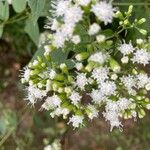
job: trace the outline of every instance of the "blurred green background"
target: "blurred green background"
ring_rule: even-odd
[[[108,124],[101,118],[95,120],[86,127],[77,131],[70,131],[61,119],[51,119],[48,113],[39,111],[39,105],[33,108],[24,101],[25,93],[24,87],[21,85],[19,75],[22,68],[27,65],[38,48],[39,38],[41,43],[43,38],[44,32],[43,27],[46,21],[46,17],[50,8],[49,0],[31,0],[31,3],[27,6],[21,8],[22,3],[24,0],[15,1],[20,3],[13,5],[2,7],[4,3],[0,1],[0,36],[1,34],[0,43],[0,150],[43,150],[46,145],[53,143],[57,139],[61,141],[62,149],[71,150],[145,150],[150,150],[150,112],[143,120],[130,120],[124,121],[124,129],[121,133],[117,128],[110,133]],[[147,23],[142,27],[148,30],[148,35],[150,35],[150,0],[115,0],[113,5],[120,7],[121,10],[126,10],[131,2],[134,6],[134,17],[140,18],[144,17],[147,18]],[[139,35],[134,32],[131,38],[134,38]],[[149,68],[146,69],[150,72]],[[9,10],[9,14],[6,13]],[[2,11],[6,12],[2,13]]]

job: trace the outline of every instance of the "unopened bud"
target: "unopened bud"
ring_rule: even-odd
[[[81,52],[83,53],[78,54],[75,56],[76,60],[81,61],[87,59],[89,55],[89,53],[85,52]]]

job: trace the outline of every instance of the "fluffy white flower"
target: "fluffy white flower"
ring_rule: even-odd
[[[58,16],[62,16],[66,13],[66,9],[67,11],[70,5],[70,1],[69,1],[59,0],[61,1],[56,1],[56,2],[53,6],[55,10],[54,14],[55,13],[54,15]]]
[[[89,35],[93,35],[98,33],[100,29],[100,27],[97,23],[93,23],[90,27],[88,33]]]
[[[57,116],[63,115],[64,120],[69,113],[69,110],[67,108],[63,108],[59,107],[57,108],[52,112],[50,114],[53,119],[56,115]]]
[[[105,99],[106,101],[106,98],[100,90],[93,90],[91,94],[90,95],[92,99],[93,102],[99,104],[101,104]]]
[[[72,33],[73,35],[75,25],[74,24],[70,24],[69,23],[62,25],[61,29],[61,33],[62,35],[65,39],[66,40],[67,40],[72,37]]]
[[[83,6],[87,6],[91,1],[92,0],[76,0],[76,3],[79,5]]]
[[[130,100],[126,98],[121,98],[117,101],[118,107],[120,110],[126,110],[129,106],[131,104],[131,100]]]
[[[78,92],[73,91],[70,97],[69,97],[74,105],[77,106],[78,102],[80,102],[82,97],[83,96],[80,96]]]
[[[75,44],[79,44],[81,41],[80,36],[78,35],[74,35],[71,40],[73,40],[71,41]]]
[[[150,80],[147,74],[145,73],[141,73],[136,76],[137,78],[137,82],[138,88],[144,88],[145,86],[149,81]]]
[[[88,83],[88,79],[86,78],[86,74],[82,73],[78,74],[76,78],[76,82],[75,85],[77,86],[82,90],[84,90],[85,89],[85,85],[89,84]]]
[[[26,99],[27,100],[29,100],[31,104],[33,104],[38,100],[36,99],[43,100],[41,99],[47,95],[47,92],[43,90],[38,89],[38,88],[33,86],[29,86],[27,89],[27,93],[28,95]]]
[[[54,34],[53,35],[53,39],[52,44],[57,48],[62,48],[63,47],[65,42],[65,38],[63,34],[61,33],[63,32],[58,31],[60,32],[58,32]]]
[[[108,79],[109,69],[105,67],[98,67],[100,68],[95,68],[92,72],[92,76],[95,80],[96,79],[97,82],[100,83],[105,80]]]
[[[98,52],[94,54],[89,57],[89,61],[91,61],[96,62],[101,64],[105,63],[107,59],[109,56],[108,55],[101,52]]]
[[[133,59],[132,59],[134,63],[137,63],[145,65],[144,66],[148,64],[149,64],[150,58],[150,53],[145,50],[147,49],[141,49],[137,50],[134,54]]]
[[[120,128],[122,125],[120,121],[119,120],[119,116],[118,112],[114,111],[107,111],[109,112],[105,111],[107,112],[103,112],[103,116],[104,116],[106,121],[109,121],[111,126],[110,131],[112,131],[114,127]]]
[[[121,79],[121,81],[124,85],[128,91],[130,94],[131,92],[133,87],[136,87],[136,83],[137,81],[135,77],[130,75],[126,76],[123,76]]]
[[[89,111],[88,116],[92,121],[93,118],[97,118],[98,116],[98,110],[92,105],[88,105],[88,107],[87,107],[90,112]]]
[[[125,44],[121,44],[119,48],[118,48],[120,52],[124,55],[128,55],[134,52],[135,49],[131,43],[128,44],[124,43]]]
[[[76,6],[73,6],[67,9],[66,10],[64,17],[64,20],[65,24],[69,24],[67,23],[71,24],[75,24],[82,20],[83,11],[82,11],[80,7]]]
[[[29,81],[31,74],[31,70],[27,67],[25,67],[21,76],[22,76],[22,77],[27,83]]]
[[[61,100],[57,95],[53,95],[53,96],[47,98],[45,102],[42,106],[44,109],[48,110],[53,109],[60,106],[61,102]]]
[[[104,1],[100,2],[97,2],[94,6],[93,4],[91,11],[97,16],[99,20],[103,21],[106,26],[107,24],[112,22],[115,9],[113,8],[111,3],[107,3]]]
[[[107,81],[105,82],[101,82],[99,85],[100,90],[103,94],[107,96],[114,95],[116,92],[116,88],[117,88],[115,83],[112,81]]]
[[[68,123],[72,123],[73,127],[77,128],[81,125],[83,125],[83,121],[84,117],[82,116],[77,115],[73,115],[72,118],[71,116]]]

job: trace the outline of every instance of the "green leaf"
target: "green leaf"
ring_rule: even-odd
[[[26,0],[12,0],[12,5],[15,11],[18,13],[22,12],[26,7]]]
[[[29,0],[28,3],[31,9],[32,15],[33,15],[35,20],[33,21],[37,21],[38,19],[41,15],[44,10],[44,7],[46,3],[46,0]]]
[[[33,18],[31,18],[27,20],[26,23],[25,30],[26,32],[30,37],[37,46],[39,42],[39,27],[37,22],[33,22],[35,21],[31,19]]]
[[[0,25],[0,39],[2,37],[4,25]]]
[[[2,20],[6,20],[4,21],[8,20],[9,16],[9,4],[6,2],[4,2],[0,1],[0,19]]]

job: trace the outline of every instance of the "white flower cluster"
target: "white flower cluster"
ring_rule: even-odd
[[[148,50],[148,46],[147,41],[141,43],[141,40],[137,40],[137,43],[133,45],[132,41],[126,44],[125,39],[119,39],[124,42],[122,44],[118,43],[118,48],[111,38],[115,38],[116,35],[109,37],[103,33],[103,27],[104,25],[106,30],[108,23],[112,23],[116,9],[112,7],[111,3],[108,3],[104,1],[78,0],[61,0],[55,2],[53,5],[54,10],[52,12],[54,17],[51,22],[47,27],[51,29],[54,33],[49,35],[50,44],[44,45],[45,52],[44,54],[45,58],[38,56],[36,60],[29,64],[22,75],[22,81],[27,87],[28,94],[27,98],[33,106],[36,102],[41,101],[42,105],[41,108],[45,110],[49,111],[51,117],[60,116],[67,120],[68,124],[72,124],[75,129],[84,125],[85,125],[86,121],[98,118],[100,113],[104,116],[105,120],[110,122],[111,130],[115,127],[122,128],[121,118],[127,119],[129,118],[144,117],[145,113],[145,109],[150,109],[150,101],[147,97],[147,94],[150,89],[150,76],[138,67],[138,64],[145,66],[150,63],[150,53]],[[51,54],[62,47],[63,53],[67,52],[68,58],[62,63],[54,62],[51,58]],[[84,31],[84,35],[80,31],[76,29],[77,25],[83,25],[86,30]],[[87,18],[91,13],[95,18],[90,21],[92,22],[87,21]],[[84,39],[88,39],[87,43],[82,41],[83,35]],[[131,13],[131,6],[128,11]],[[102,113],[100,108],[104,108],[103,111]],[[70,51],[65,49],[69,47]],[[73,62],[73,66],[69,65]],[[68,60],[70,64],[66,63]]]

